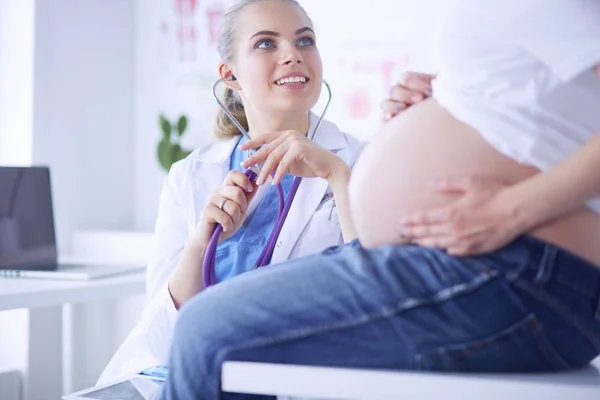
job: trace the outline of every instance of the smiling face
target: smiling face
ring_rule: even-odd
[[[243,100],[245,108],[263,112],[290,112],[307,111],[315,105],[319,97],[322,84],[322,64],[311,22],[302,9],[291,2],[279,0],[265,0],[246,5],[236,16],[231,60],[222,64],[220,68],[222,77],[231,72],[236,76],[238,82],[235,88]]]

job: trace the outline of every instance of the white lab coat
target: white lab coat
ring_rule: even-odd
[[[159,202],[159,209],[155,229],[154,255],[147,269],[147,301],[140,321],[116,353],[102,374],[98,384],[105,383],[143,370],[149,367],[168,364],[168,355],[173,332],[178,313],[167,289],[167,284],[179,261],[188,236],[193,232],[208,198],[216,188],[220,187],[229,171],[230,157],[238,139],[211,143],[193,152],[185,159],[174,164],[164,182]],[[316,177],[302,180],[272,256],[272,263],[318,252],[343,242],[338,217],[332,201],[326,196],[330,191],[325,180]],[[315,140],[318,144],[335,153],[352,167],[362,149],[363,143],[339,130],[337,126],[324,119]],[[311,113],[311,133],[318,117]]]

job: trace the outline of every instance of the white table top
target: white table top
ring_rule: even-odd
[[[223,367],[222,386],[225,391],[325,399],[368,400],[376,399],[427,400],[482,400],[530,399],[559,400],[600,400],[600,358],[597,358],[592,366],[580,371],[552,374],[510,375],[490,374],[486,375],[401,372],[300,366],[262,363],[238,362],[226,362]]]
[[[145,272],[133,273],[85,281],[38,279],[0,277],[0,311],[13,309],[52,306],[70,303],[75,303],[122,297],[145,293]]]

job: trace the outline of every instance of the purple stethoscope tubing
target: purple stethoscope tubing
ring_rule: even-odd
[[[278,204],[278,211],[275,225],[264,248],[255,265],[255,269],[269,264],[271,260],[278,238],[288,214],[302,178],[295,176],[288,196],[284,199],[283,190],[280,183],[277,186]],[[217,283],[216,274],[216,252],[220,236],[223,230],[221,225],[217,224],[209,242],[205,254],[203,264],[203,280],[205,289]],[[232,78],[221,78],[214,83],[213,88],[213,95],[218,104],[231,121],[235,124],[241,134],[250,140],[250,135],[234,116],[230,112],[217,96],[216,91],[219,84]],[[323,81],[328,91],[329,97],[324,109],[309,139],[313,141],[331,101],[331,88],[327,82]],[[257,178],[260,170],[259,165],[245,169],[244,173],[253,184]]]

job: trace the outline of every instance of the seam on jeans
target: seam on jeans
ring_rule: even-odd
[[[537,284],[543,286],[548,282],[552,274],[553,267],[557,256],[558,251],[556,247],[548,245],[545,245],[543,251],[542,257],[537,267],[538,271],[534,281]]]
[[[526,291],[543,303],[549,306],[567,322],[571,324],[576,329],[585,337],[587,338],[594,349],[600,354],[600,341],[592,331],[576,316],[566,307],[544,292],[530,286],[527,282],[521,281],[517,281],[513,283],[521,289]]]
[[[598,294],[595,294],[589,291],[582,287],[579,287],[568,280],[567,280],[563,278],[558,275],[554,275],[554,280],[562,285],[566,286],[570,289],[577,292],[580,295],[584,295],[590,299],[594,300],[599,297]]]
[[[515,323],[495,333],[481,339],[461,343],[442,346],[424,353],[415,354],[414,360],[418,370],[422,370],[418,366],[422,364],[423,358],[434,353],[447,353],[455,351],[468,351],[468,349],[480,347],[489,345],[501,338],[507,337],[528,324],[530,329],[524,328],[533,335],[540,351],[555,368],[564,369],[572,369],[569,365],[556,351],[544,334],[542,325],[534,313],[528,313],[525,317],[520,319]]]
[[[555,347],[550,341],[544,332],[544,328],[542,324],[534,313],[530,314],[533,318],[531,322],[533,326],[532,331],[536,338],[537,339],[538,347],[543,354],[553,363],[559,368],[564,370],[568,370],[572,369],[568,362],[559,354]]]
[[[393,306],[382,307],[378,311],[365,314],[361,317],[354,318],[336,323],[297,329],[278,336],[271,336],[267,338],[258,338],[249,342],[235,346],[226,347],[218,351],[216,357],[218,369],[221,370],[223,361],[229,353],[236,351],[257,347],[263,347],[267,346],[327,332],[358,326],[379,319],[388,318],[401,313],[407,310],[422,306],[441,303],[462,294],[474,291],[500,275],[496,270],[488,269],[468,282],[459,284],[443,289],[428,297],[419,299],[413,298],[407,298],[398,303]],[[220,380],[221,372],[217,384],[217,393],[221,393]]]

